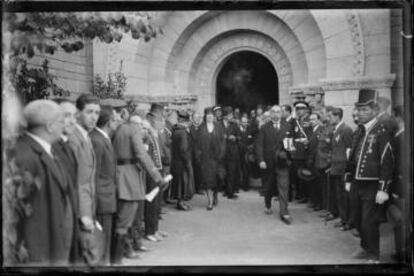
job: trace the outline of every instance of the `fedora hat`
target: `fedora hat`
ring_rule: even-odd
[[[160,105],[162,104],[153,103],[151,106],[150,110],[148,114],[150,116],[161,118],[163,118],[164,114],[164,106]]]
[[[299,178],[306,181],[309,181],[313,180],[316,176],[312,171],[306,168],[299,168],[297,172]]]
[[[355,106],[364,106],[368,105],[372,103],[377,103],[378,98],[378,94],[376,90],[370,89],[360,89],[359,92],[358,100],[355,104]]]
[[[232,113],[233,113],[233,108],[230,106],[226,106],[223,110],[223,116],[226,116]]]
[[[184,110],[180,110],[177,112],[178,118],[186,120],[189,120],[190,116],[188,112]]]

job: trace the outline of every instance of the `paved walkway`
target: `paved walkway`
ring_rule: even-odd
[[[333,221],[326,224],[318,217],[318,213],[306,208],[304,204],[290,203],[290,209],[293,224],[287,225],[280,221],[278,214],[278,201],[272,201],[273,215],[265,215],[263,197],[259,196],[257,191],[241,192],[238,200],[230,200],[219,195],[219,205],[211,211],[206,210],[207,200],[204,196],[196,195],[191,202],[193,209],[187,212],[176,210],[173,204],[164,207],[168,214],[163,215],[163,220],[160,221],[160,230],[169,232],[169,237],[158,243],[144,241],[145,245],[151,248],[150,252],[143,253],[140,260],[125,260],[125,264],[133,266],[194,265],[262,265],[335,264],[357,264],[363,262],[349,258],[352,253],[359,245],[359,239],[353,237],[350,231],[343,232],[333,227]],[[389,237],[389,226],[385,225],[382,230],[388,233],[387,238],[382,240],[381,247],[391,248],[392,241]],[[388,262],[390,256],[381,256],[383,261]]]

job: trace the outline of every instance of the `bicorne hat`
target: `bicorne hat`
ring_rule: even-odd
[[[377,103],[378,95],[377,91],[376,91],[372,89],[360,89],[359,91],[358,102],[355,103],[355,106],[364,106],[368,105],[372,103]]]

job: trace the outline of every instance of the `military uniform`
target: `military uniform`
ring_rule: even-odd
[[[296,196],[303,198],[308,198],[308,194],[306,184],[305,182],[298,178],[297,171],[300,168],[305,167],[308,153],[308,144],[306,144],[305,140],[309,141],[312,133],[312,127],[308,126],[309,116],[305,116],[299,119],[294,119],[292,125],[291,133],[293,140],[293,145],[295,150],[291,151],[292,164],[290,174],[292,181],[296,186]]]
[[[345,172],[345,182],[352,182],[351,189],[352,196],[355,200],[355,214],[354,223],[361,236],[361,247],[367,252],[377,258],[379,257],[379,225],[383,217],[383,205],[376,204],[376,195],[378,191],[383,191],[387,193],[390,185],[393,173],[393,160],[389,132],[385,124],[381,123],[376,118],[364,125],[360,125],[355,135],[350,155]]]

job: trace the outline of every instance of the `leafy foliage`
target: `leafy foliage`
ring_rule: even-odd
[[[18,57],[15,57],[16,61],[19,66],[11,67],[11,76],[13,76],[11,79],[13,85],[18,93],[22,102],[25,103],[38,99],[46,99],[53,95],[54,96],[66,97],[70,95],[70,92],[58,86],[55,82],[56,77],[50,74],[48,64],[49,63],[47,59],[44,60],[40,68],[28,68],[26,60]]]
[[[95,77],[92,94],[96,96],[101,99],[106,99],[110,98],[117,99],[123,99],[126,83],[126,78],[122,72],[117,72],[108,74],[106,83],[98,73]]]
[[[146,42],[157,36],[157,33],[162,33],[162,30],[151,23],[151,15],[147,12],[69,12],[65,13],[49,12],[39,12],[35,13],[4,13],[5,30],[13,34],[10,45],[10,49],[14,55],[19,55],[23,54],[30,58],[34,56],[36,50],[53,55],[58,47],[69,53],[81,50],[84,46],[84,40],[97,38],[106,43],[118,42],[122,40],[124,33],[130,33],[133,39],[143,38]]]

